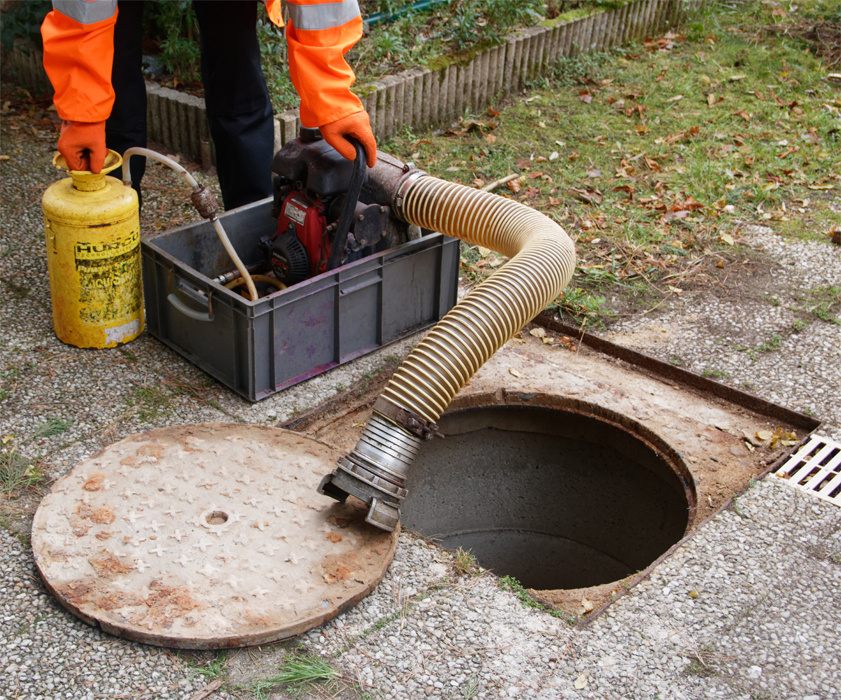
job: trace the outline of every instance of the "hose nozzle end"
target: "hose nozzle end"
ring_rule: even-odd
[[[320,494],[325,495],[340,502],[345,502],[349,494],[345,491],[333,484],[333,478],[337,472],[333,472],[323,477],[318,487],[317,492]]]
[[[400,509],[391,504],[382,502],[375,498],[372,498],[368,514],[365,519],[368,523],[388,532],[394,531],[398,525],[400,520]]]

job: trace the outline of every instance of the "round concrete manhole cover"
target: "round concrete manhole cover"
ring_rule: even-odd
[[[128,437],[78,464],[69,474],[58,481],[39,507],[33,522],[32,541],[36,564],[49,589],[72,613],[112,634],[145,643],[183,648],[206,649],[258,644],[293,636],[317,625],[355,604],[378,584],[394,556],[398,533],[386,533],[363,522],[367,510],[355,499],[341,505],[315,492],[322,475],[331,468],[341,453],[318,441],[281,429],[245,425],[207,424],[162,429]]]

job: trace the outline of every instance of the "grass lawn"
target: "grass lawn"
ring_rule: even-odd
[[[838,59],[831,46],[841,35],[841,3],[809,0],[796,7],[770,2],[710,2],[679,31],[613,51],[560,61],[552,76],[533,83],[525,93],[481,114],[466,114],[460,123],[443,132],[419,134],[408,131],[380,147],[439,177],[479,187],[515,172],[519,178],[496,190],[541,211],[562,225],[577,242],[579,261],[573,282],[553,306],[572,316],[604,323],[623,314],[644,312],[697,285],[708,284],[750,261],[756,251],[740,244],[740,229],[747,223],[765,224],[784,235],[829,243],[840,214],[832,207],[840,185],[841,85],[833,76]],[[502,263],[494,254],[473,248],[463,254],[463,273],[479,280]]]

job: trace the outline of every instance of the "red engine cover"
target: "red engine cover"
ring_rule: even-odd
[[[310,273],[314,276],[324,271],[330,254],[330,246],[326,230],[327,224],[322,203],[312,200],[302,193],[294,190],[283,202],[278,220],[278,234],[287,231],[290,224],[294,226],[298,238],[306,249],[310,265]]]

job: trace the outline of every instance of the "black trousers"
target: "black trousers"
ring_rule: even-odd
[[[260,63],[260,52],[256,34],[257,2],[241,0],[194,0],[193,5],[197,16],[201,39],[201,69],[210,132],[216,149],[217,169],[225,208],[230,209],[270,196],[274,135],[272,108]],[[145,84],[141,69],[143,30],[143,0],[121,0],[115,31],[115,50],[111,84],[115,90],[115,103],[106,125],[107,146],[122,154],[131,146],[147,146],[146,101]],[[134,156],[131,161],[132,185],[139,191],[145,168],[145,159]]]

